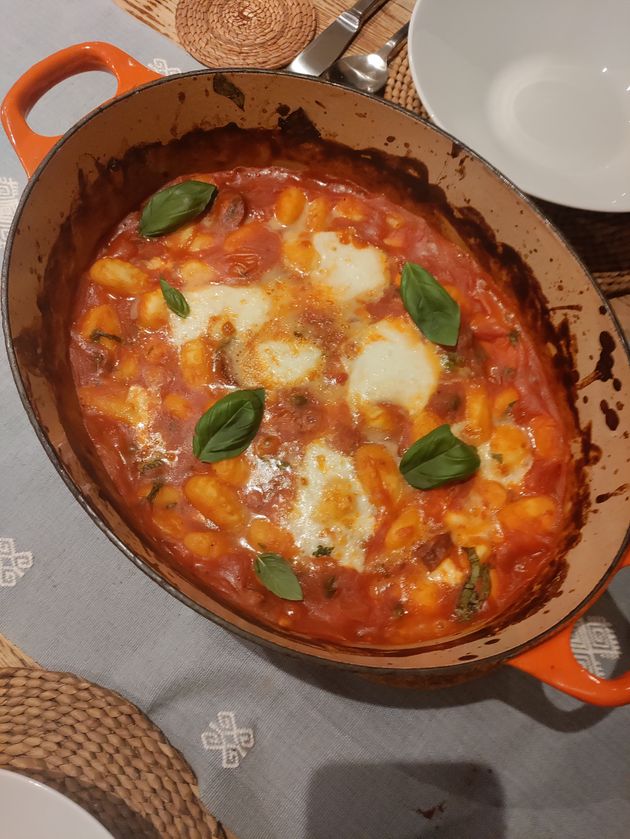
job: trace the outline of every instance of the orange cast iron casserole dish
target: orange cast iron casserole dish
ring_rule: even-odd
[[[627,346],[609,307],[583,266],[551,225],[518,190],[482,160],[441,131],[396,106],[317,80],[257,71],[199,71],[162,79],[111,45],[92,43],[66,49],[37,64],[14,85],[2,105],[3,124],[31,178],[17,212],[6,251],[3,278],[3,318],[10,362],[25,408],[49,456],[77,499],[112,541],[155,581],[202,614],[253,640],[320,661],[425,687],[453,683],[482,673],[505,661],[584,700],[607,706],[630,703],[630,675],[607,681],[591,675],[572,658],[569,641],[573,624],[623,564],[628,535],[630,424],[624,402],[630,383]],[[83,425],[68,365],[69,326],[75,285],[107,233],[128,213],[173,177],[222,168],[206,160],[214,130],[231,124],[255,137],[274,131],[295,160],[308,159],[309,150],[330,141],[356,151],[354,177],[374,193],[379,187],[366,181],[378,166],[383,178],[434,208],[437,222],[512,286],[532,329],[548,344],[558,375],[569,395],[580,433],[575,452],[581,479],[572,543],[542,587],[492,625],[459,638],[424,644],[411,649],[361,649],[299,637],[255,622],[195,585],[134,527],[103,469]],[[41,94],[65,77],[91,69],[107,69],[118,78],[117,98],[97,109],[59,139],[38,136],[27,125],[26,116]],[[247,142],[224,165],[261,165],[254,142]]]

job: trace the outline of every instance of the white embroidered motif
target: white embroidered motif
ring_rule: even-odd
[[[180,73],[181,72],[180,68],[174,67],[169,67],[166,61],[162,58],[154,58],[152,62],[146,65],[152,70],[163,75],[168,76]]]
[[[0,537],[0,587],[11,587],[15,586],[17,582],[33,564],[32,552],[16,552],[14,539],[6,537]]]
[[[222,752],[222,767],[228,769],[237,768],[246,754],[254,745],[254,732],[250,729],[241,729],[236,727],[235,713],[223,711],[217,714],[218,723],[210,723],[201,736],[203,745],[206,750],[217,750]]]
[[[619,642],[609,621],[602,617],[596,616],[589,616],[579,620],[572,635],[571,644],[573,653],[578,662],[596,676],[604,679],[606,675],[600,659],[607,659],[615,661],[620,657],[621,653]]]
[[[0,177],[0,249],[3,248],[8,236],[10,226],[17,207],[20,192],[18,182],[9,177]]]

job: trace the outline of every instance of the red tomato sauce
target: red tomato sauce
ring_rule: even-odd
[[[556,555],[567,529],[566,511],[573,473],[570,444],[574,432],[546,352],[529,330],[510,294],[485,273],[469,253],[431,227],[427,220],[350,184],[327,183],[280,169],[238,169],[193,177],[216,185],[219,193],[211,208],[171,233],[146,239],[138,231],[141,209],[122,220],[79,283],[71,341],[71,364],[86,427],[122,502],[139,527],[191,579],[252,619],[305,636],[354,645],[404,646],[461,633],[491,621],[516,602]],[[401,271],[406,262],[417,263],[431,273],[461,307],[461,323],[457,346],[430,348],[438,362],[437,379],[425,404],[415,412],[400,402],[364,401],[358,410],[348,397],[348,388],[371,327],[386,322],[420,334],[405,309],[399,291]],[[301,379],[267,387],[263,422],[248,450],[235,458],[210,465],[195,458],[191,443],[196,422],[222,395],[260,384],[236,363],[236,351],[257,351],[270,334],[291,346],[307,347],[318,357],[316,369]],[[416,440],[443,424],[484,455],[480,469],[469,479],[423,491],[408,485],[397,468],[401,456]],[[234,313],[213,315],[194,338],[179,344],[172,338],[178,325],[160,293],[160,278],[195,302],[208,289],[242,289],[245,295],[267,290],[270,308],[262,326],[244,333]],[[344,484],[339,494],[314,496],[313,507],[330,504],[332,551],[317,554],[295,523],[298,494],[308,481],[303,472],[305,453],[320,441],[340,456],[350,472],[327,476]],[[383,285],[379,290],[341,302],[322,288],[316,237],[321,232],[335,233],[339,244],[383,256]],[[261,551],[272,551],[288,561],[301,586],[303,601],[286,601],[266,588],[254,572],[254,560]],[[476,561],[482,565],[488,589],[476,585],[476,604],[463,608],[462,596]],[[370,532],[353,544],[353,530],[365,526]]]

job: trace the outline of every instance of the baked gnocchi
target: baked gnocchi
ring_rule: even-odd
[[[125,504],[154,543],[201,586],[256,619],[303,635],[349,644],[395,646],[446,637],[490,621],[520,598],[554,555],[565,533],[573,432],[544,347],[530,334],[513,298],[458,244],[447,239],[424,217],[339,179],[328,182],[286,168],[241,168],[179,179],[121,222],[80,280],[72,329],[71,364],[85,425]],[[168,206],[185,197],[181,223],[168,217]]]

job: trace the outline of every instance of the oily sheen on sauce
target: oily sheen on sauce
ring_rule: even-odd
[[[86,428],[123,502],[140,527],[189,577],[246,615],[284,630],[340,643],[401,646],[449,636],[489,622],[516,601],[549,563],[566,532],[572,471],[571,429],[544,350],[530,333],[509,290],[498,285],[461,246],[444,238],[426,219],[351,184],[272,167],[193,174],[188,179],[218,187],[209,204],[167,234],[141,235],[141,208],[121,221],[78,284],[71,340],[71,364]],[[201,417],[226,394],[264,390],[263,418],[242,454],[205,463],[193,453],[194,430]],[[407,263],[422,267],[459,308],[460,321],[453,345],[437,344],[420,329],[400,296],[401,275]],[[402,456],[427,434],[472,453],[474,474],[425,489],[412,485],[399,468]],[[263,583],[274,567],[298,580],[287,600]]]

